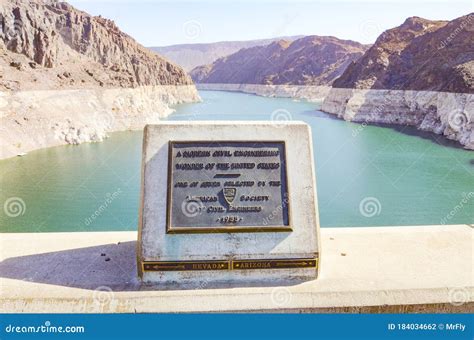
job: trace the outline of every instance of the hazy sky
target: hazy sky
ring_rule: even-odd
[[[93,15],[100,15],[114,20],[121,29],[132,36],[145,46],[161,46],[174,44],[212,42],[230,40],[247,40],[289,35],[331,35],[345,39],[350,39],[365,43],[372,43],[380,33],[386,29],[398,26],[409,16],[418,16],[430,19],[440,19],[449,20],[473,12],[474,0],[439,1],[428,0],[424,1],[407,0],[395,1],[316,1],[304,0],[296,1],[244,0],[232,1],[228,0],[186,1],[174,0],[69,0],[72,5]]]

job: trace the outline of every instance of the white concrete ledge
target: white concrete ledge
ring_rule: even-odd
[[[319,279],[294,285],[267,287],[212,287],[204,281],[198,289],[176,290],[169,286],[167,290],[140,285],[136,277],[136,262],[135,258],[136,232],[59,233],[23,234],[0,234],[0,313],[30,312],[34,313],[127,312],[197,312],[306,311],[388,312],[424,311],[435,312],[470,312],[474,311],[473,244],[473,227],[466,225],[442,226],[347,228],[322,228],[321,270]]]

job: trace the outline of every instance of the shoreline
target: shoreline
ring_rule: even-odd
[[[265,97],[273,97],[284,98],[303,99],[312,102],[322,102],[329,92],[331,88],[328,86],[315,86],[293,85],[272,85],[250,84],[221,84],[217,83],[213,84],[209,83],[196,83],[196,88],[199,90],[222,91],[237,92],[252,94]]]
[[[110,88],[26,91],[0,92],[0,141],[1,145],[0,154],[0,160],[17,156],[35,150],[62,145],[104,141],[109,132],[114,132],[141,129],[147,124],[156,122],[175,111],[169,106],[184,103],[197,102],[201,100],[195,85],[177,85],[175,86],[145,86],[134,88]]]
[[[323,102],[321,111],[334,115],[344,120],[362,124],[376,123],[381,124],[393,124],[400,127],[411,126],[422,132],[428,132],[456,142],[467,150],[474,150],[474,94],[425,91],[379,90],[368,90],[333,88]]]
[[[252,84],[205,84],[199,83],[195,85],[200,90],[226,91],[247,93],[267,97],[279,97],[301,99],[321,104],[318,110],[344,120],[365,125],[387,124],[391,127],[399,127],[410,126],[419,130],[421,139],[424,132],[443,137],[447,141],[453,141],[459,144],[464,150],[474,150],[474,94],[430,91],[374,90],[368,90],[333,88],[325,86],[264,85]]]
[[[440,145],[474,151],[474,130],[469,130],[469,124],[474,124],[474,112],[470,112],[470,105],[474,106],[474,95],[426,91],[362,90],[332,88],[321,86],[268,85],[248,84],[195,84],[197,85],[161,86],[150,86],[134,88],[98,89],[79,89],[32,91],[0,92],[0,139],[2,146],[0,153],[0,160],[11,158],[36,150],[63,145],[73,145],[88,142],[100,142],[108,137],[108,133],[141,130],[146,124],[156,122],[174,112],[170,105],[200,102],[198,90],[237,92],[266,97],[291,98],[318,104],[316,109],[335,118],[360,124],[393,129],[403,134],[406,126],[411,135],[429,140]],[[469,111],[466,124],[457,128],[458,132],[449,128],[449,117],[456,114]],[[422,111],[429,109],[433,110],[433,103],[439,105],[445,102],[451,103],[440,108],[445,112],[440,119],[433,112],[417,113],[409,105]],[[396,97],[392,104],[387,96]],[[378,117],[381,113],[385,114],[383,120]],[[383,109],[389,109],[388,115]],[[463,137],[465,145],[460,141]],[[398,122],[404,117],[403,123]],[[43,112],[49,112],[47,117]]]
[[[463,145],[456,141],[441,135],[436,134],[429,131],[420,130],[415,125],[402,125],[394,123],[375,122],[366,122],[348,121],[362,126],[365,125],[394,130],[400,133],[428,140],[438,145],[456,149],[467,150]],[[246,92],[242,90],[216,89],[197,89],[200,91],[217,91],[248,94],[257,96],[268,97],[266,96],[251,92]],[[321,110],[321,106],[315,108],[327,118],[345,122],[346,120],[331,113],[327,112]],[[311,101],[306,98],[298,98],[298,100],[305,100],[310,103],[320,104],[322,105],[323,101]],[[293,98],[291,97],[277,97],[280,98]],[[435,137],[440,137],[439,139]]]

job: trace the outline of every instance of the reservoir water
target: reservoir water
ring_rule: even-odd
[[[441,137],[420,136],[412,128],[366,126],[342,121],[316,110],[317,104],[283,98],[267,98],[241,93],[201,91],[202,103],[177,105],[175,113],[167,120],[303,120],[312,127],[321,227],[341,227],[440,224],[474,224],[474,152],[461,149],[453,143],[444,143]],[[0,202],[3,208],[0,212],[0,232],[104,231],[109,230],[137,230],[142,132],[121,132],[112,134],[105,142],[72,146],[63,146],[34,151],[25,156],[0,161]],[[14,208],[14,203],[19,210],[7,210],[9,204]]]

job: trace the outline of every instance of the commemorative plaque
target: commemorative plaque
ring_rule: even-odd
[[[207,142],[182,142],[170,141],[169,146],[168,212],[167,233],[231,232],[270,231],[291,231],[289,211],[285,156],[285,141],[268,142],[217,141]]]
[[[144,282],[170,284],[175,287],[214,282],[227,283],[248,282],[273,283],[279,280],[309,280],[317,277],[319,268],[319,226],[311,132],[309,126],[302,122],[275,123],[267,122],[165,122],[145,127],[143,149],[141,199],[137,261],[139,275]]]

